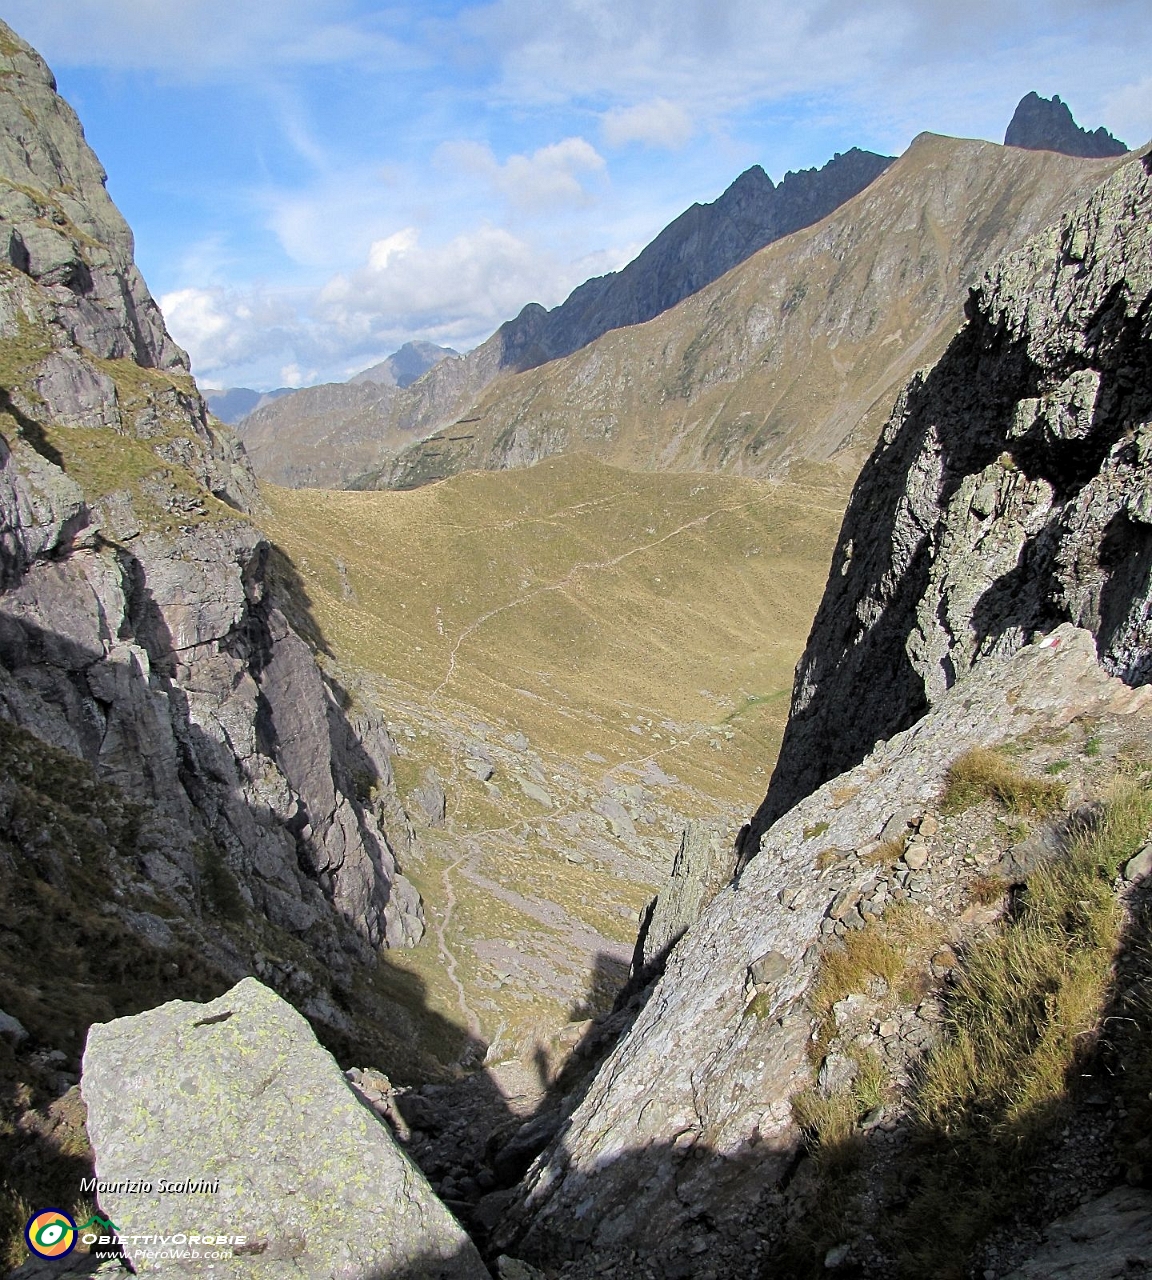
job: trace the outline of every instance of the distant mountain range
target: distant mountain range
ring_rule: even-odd
[[[938,356],[960,323],[969,290],[996,259],[1048,224],[1107,177],[1119,160],[1089,160],[923,133],[877,181],[822,222],[778,241],[649,323],[606,334],[583,350],[525,372],[495,379],[457,421],[414,445],[364,486],[410,488],[460,471],[525,466],[557,453],[585,451],[618,466],[648,470],[731,471],[747,475],[782,473],[798,458],[836,459],[853,472],[871,447],[900,387],[916,369]]]
[[[502,351],[501,366],[521,371],[578,350],[606,332],[650,320],[708,284],[764,246],[825,217],[872,182],[895,158],[855,149],[837,155],[821,168],[788,173],[777,187],[758,164],[745,171],[711,205],[694,204],[671,223],[624,269],[584,282],[559,306],[549,311],[532,303],[498,330]]]
[[[744,171],[716,201],[685,210],[621,271],[588,280],[551,311],[531,303],[467,356],[448,354],[410,381],[379,379],[371,369],[347,383],[311,388],[261,404],[239,426],[257,473],[279,484],[325,487],[410,487],[464,469],[525,465],[553,453],[583,448],[628,466],[774,471],[795,456],[822,456],[870,444],[867,425],[882,422],[896,388],[918,361],[942,349],[968,289],[997,254],[1016,244],[1107,175],[1091,158],[1121,156],[1128,149],[1103,128],[1090,132],[1077,126],[1065,103],[1029,93],[1019,103],[1006,135],[1007,148],[922,135],[900,162],[901,180],[876,184],[893,173],[894,159],[852,148],[820,168],[789,174],[776,186],[759,165]],[[848,348],[834,335],[846,326],[853,336]],[[832,237],[831,258],[811,270]],[[861,194],[881,191],[879,203]]]
[[[323,384],[335,386],[370,384],[374,386],[407,387],[442,358],[460,355],[452,349],[421,341],[413,341],[406,344],[384,360],[354,375],[342,384]],[[279,399],[297,394],[296,388],[279,388],[266,392],[239,387],[225,389],[205,388],[202,393],[214,415],[223,422],[235,424],[250,414]]]
[[[531,303],[468,356],[439,363],[430,375],[418,379],[406,396],[350,393],[346,383],[308,389],[264,407],[244,421],[239,429],[259,475],[283,484],[343,487],[362,474],[380,466],[382,455],[398,450],[458,414],[494,378],[505,372],[526,370],[585,347],[606,332],[644,322],[676,305],[769,243],[820,220],[862,190],[892,163],[893,158],[853,149],[830,160],[823,168],[790,173],[776,186],[759,165],[746,171],[712,204],[694,204],[670,224],[625,269],[584,282],[563,303],[550,311]]]
[[[236,387],[227,389],[213,388],[203,388],[202,393],[211,411],[220,421],[230,424],[234,424],[256,409],[279,398],[293,394],[294,388],[279,388],[266,392],[261,392],[250,388]]]

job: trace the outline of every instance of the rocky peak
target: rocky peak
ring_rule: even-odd
[[[160,314],[134,264],[132,233],[105,190],[106,173],[85,141],[81,125],[71,107],[57,95],[54,77],[40,56],[4,24],[0,25],[0,217],[6,227],[0,257],[45,287],[55,290],[61,306],[55,317],[76,340],[104,358],[129,357],[142,366],[187,374],[188,358],[167,334]],[[99,311],[115,317],[115,328],[100,323]]]
[[[1005,135],[1005,145],[1035,150],[1051,150],[1074,156],[1093,158],[1113,157],[1125,154],[1129,149],[1102,126],[1092,131],[1077,125],[1068,106],[1056,94],[1050,99],[1043,98],[1033,91],[1025,95],[1018,104]]]
[[[589,280],[575,290],[563,304],[547,312],[533,305],[498,330],[502,366],[522,370],[574,352],[610,330],[647,321],[707,285],[759,249],[792,232],[819,221],[862,190],[892,163],[893,159],[854,148],[820,168],[791,173],[776,187],[759,164],[747,169],[711,204],[694,204],[670,224],[623,270]]]
[[[459,353],[452,349],[424,341],[410,341],[384,360],[358,373],[346,381],[351,384],[368,382],[404,388],[410,385],[441,360],[450,357],[458,357]]]

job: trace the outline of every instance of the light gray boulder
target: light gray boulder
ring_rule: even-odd
[[[148,1236],[207,1235],[245,1236],[233,1258],[160,1260],[148,1266],[150,1274],[279,1280],[286,1275],[314,1280],[487,1280],[488,1274],[474,1246],[378,1117],[358,1101],[333,1058],[319,1045],[303,1016],[255,979],[247,978],[222,997],[205,1005],[175,1001],[144,1013],[91,1027],[83,1059],[82,1089],[95,1158],[100,1208],[117,1225],[127,1254],[139,1268]],[[166,1194],[163,1181],[205,1183],[216,1190]],[[144,1179],[152,1190],[137,1194],[116,1186],[132,1179]]]
[[[1083,1205],[1045,1230],[1045,1243],[1028,1261],[1008,1275],[1005,1280],[1112,1280],[1116,1277],[1147,1275],[1152,1267],[1152,1194],[1141,1188],[1121,1187]]]

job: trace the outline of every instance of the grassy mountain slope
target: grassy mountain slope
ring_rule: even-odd
[[[757,165],[744,172],[714,203],[693,205],[666,227],[624,269],[585,281],[551,311],[532,302],[466,356],[442,360],[412,382],[365,387],[363,374],[345,384],[310,388],[253,412],[240,429],[259,476],[271,482],[299,487],[345,487],[365,471],[388,469],[397,453],[460,415],[492,379],[511,371],[534,367],[582,348],[605,332],[651,319],[713,281],[761,247],[820,219],[861,190],[891,163],[891,159],[853,148],[820,168],[787,174],[777,187]],[[369,370],[374,384],[390,383]]]
[[[1092,161],[924,134],[869,187],[822,222],[770,245],[708,287],[648,323],[610,333],[566,359],[493,382],[460,421],[408,450],[392,470],[364,478],[362,484],[407,487],[469,468],[517,467],[559,452],[583,449],[619,465],[649,469],[730,470],[745,474],[774,474],[801,457],[827,459],[838,455],[853,472],[872,443],[897,391],[913,370],[935,360],[961,321],[966,291],[993,261],[1070,206],[1111,172],[1117,160]]]
[[[793,482],[622,472],[585,456],[567,456],[519,472],[470,474],[411,493],[364,493],[266,489],[269,533],[294,563],[325,643],[342,664],[364,671],[365,687],[386,711],[402,755],[393,763],[400,788],[412,796],[434,767],[447,795],[445,820],[421,830],[420,861],[404,868],[434,907],[432,941],[399,959],[425,982],[430,1008],[515,1055],[578,1010],[601,1008],[631,955],[636,911],[665,877],[685,818],[706,817],[730,825],[762,790],[782,732],[794,664],[806,634],[848,489],[832,468],[811,467]],[[479,752],[495,766],[485,783],[468,764]]]

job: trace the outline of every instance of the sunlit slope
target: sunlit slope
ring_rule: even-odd
[[[786,485],[726,477],[638,474],[616,470],[585,456],[567,456],[524,471],[466,474],[444,484],[402,493],[266,490],[273,515],[267,528],[297,565],[326,638],[342,658],[444,705],[459,702],[523,732],[541,748],[575,760],[590,750],[613,762],[635,757],[641,740],[701,782],[712,777],[718,798],[754,800],[770,744],[783,724],[794,664],[807,634],[846,495],[845,483],[819,470]],[[728,725],[743,731],[734,748],[708,751],[698,735]],[[649,731],[637,716],[656,722]]]
[[[559,452],[585,450],[618,465],[645,469],[728,470],[746,474],[780,473],[797,458],[828,459],[840,453],[847,469],[860,466],[901,387],[915,369],[933,362],[962,321],[967,291],[996,260],[1080,200],[1123,161],[1082,159],[923,133],[884,174],[823,221],[769,245],[699,292],[647,323],[611,332],[565,359],[492,381],[468,411],[362,484],[414,485],[467,468],[521,466]]]
[[[394,769],[421,838],[405,869],[425,898],[430,926],[427,944],[389,959],[420,977],[429,1009],[494,1046],[492,1059],[526,1059],[578,1010],[605,1008],[627,969],[639,909],[666,876],[685,819],[698,816],[720,821],[729,839],[761,798],[783,732],[793,672],[822,588],[848,488],[835,471],[814,467],[786,484],[719,476],[629,473],[577,454],[513,472],[471,473],[414,491],[370,493],[265,489],[271,513],[263,525],[290,561],[285,580],[343,666],[361,672],[365,692],[385,710],[400,750]],[[427,822],[416,794],[431,767],[447,795],[444,821]],[[468,763],[479,752],[491,762],[491,776],[483,779]]]

